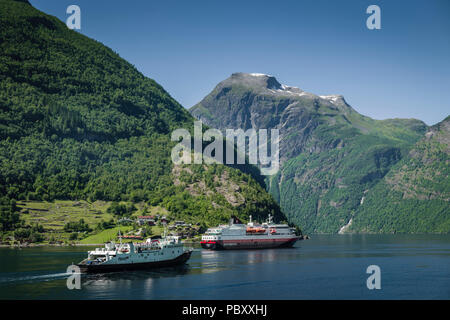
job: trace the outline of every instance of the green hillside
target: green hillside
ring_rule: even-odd
[[[189,179],[189,183],[207,181],[213,193],[193,195],[187,183],[175,183],[176,179],[183,181],[186,177],[179,178],[174,176],[170,153],[174,143],[170,141],[170,133],[177,128],[192,130],[194,118],[154,80],[145,77],[134,67],[102,44],[67,28],[64,23],[35,9],[25,1],[0,0],[0,187],[3,221],[12,220],[11,211],[15,211],[10,199],[52,201],[56,199],[150,202],[154,205],[164,205],[180,215],[194,215],[208,224],[226,221],[230,214],[236,214],[245,220],[250,213],[260,218],[273,211],[277,219],[284,219],[279,207],[261,185],[247,173],[255,172],[255,168],[247,166],[238,169],[201,165]],[[230,191],[244,201],[237,203],[226,200]],[[13,230],[15,222],[0,225],[4,232]],[[228,190],[226,185],[232,183],[240,188]],[[221,179],[223,171],[227,172],[228,181]]]
[[[371,190],[367,193],[363,203],[358,210],[348,231],[353,232],[420,233],[432,232],[437,233],[448,233],[450,229],[450,120],[448,116],[445,120],[430,128],[423,138],[410,150],[407,156],[397,163],[383,179]]]

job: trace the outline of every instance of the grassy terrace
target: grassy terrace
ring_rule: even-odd
[[[122,227],[117,227],[105,230],[102,231],[96,234],[89,236],[86,238],[80,241],[83,244],[101,244],[107,242],[107,241],[116,240],[118,232],[125,233],[130,231],[134,228],[130,226],[120,226]]]
[[[140,227],[134,226],[116,226],[112,228],[104,230],[96,230],[97,225],[104,221],[110,221],[112,218],[116,223],[118,218],[112,214],[108,213],[107,210],[111,203],[103,201],[96,201],[92,203],[84,201],[65,201],[57,200],[53,202],[27,201],[20,201],[16,204],[21,208],[20,216],[26,223],[31,225],[36,223],[43,226],[45,230],[44,235],[46,239],[43,243],[49,243],[50,238],[54,242],[90,244],[98,244],[117,239],[117,235],[119,228],[123,235],[128,233],[133,234],[139,231]],[[79,234],[78,240],[74,241],[69,240],[71,233],[64,231],[64,225],[69,222],[77,222],[83,219],[93,231]],[[135,204],[137,209],[131,216],[132,219],[141,215],[161,215],[170,216],[170,212],[160,207],[149,207],[142,203]],[[159,226],[152,226],[151,231],[152,235],[158,235],[163,232],[163,228]]]
[[[81,218],[92,227],[95,227],[101,220],[106,221],[114,218],[113,215],[106,212],[109,205],[108,202],[97,201],[91,204],[84,201],[66,201],[44,202],[22,202],[18,202],[18,206],[22,208],[21,215],[22,219],[28,224],[37,223],[41,224],[44,228],[57,231],[62,231],[64,226],[68,222],[78,222]]]

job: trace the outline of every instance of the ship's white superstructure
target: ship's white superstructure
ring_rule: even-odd
[[[186,249],[177,236],[169,236],[159,239],[148,239],[143,243],[121,243],[107,242],[103,248],[97,248],[88,252],[88,256],[85,260],[81,261],[78,265],[83,272],[103,272],[123,270],[145,269],[147,268],[168,266],[182,264],[188,260],[192,251],[191,249]]]
[[[237,218],[231,218],[229,225],[223,225],[213,228],[209,228],[202,237],[201,244],[203,248],[212,249],[239,249],[262,248],[288,247],[293,245],[299,238],[295,233],[295,229],[285,224],[274,224],[269,214],[269,219],[265,222],[261,224],[254,223],[251,219],[247,224],[242,224]]]

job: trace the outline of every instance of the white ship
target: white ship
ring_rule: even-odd
[[[121,243],[107,242],[103,248],[97,248],[88,252],[88,257],[82,261],[77,265],[82,272],[93,273],[99,273],[115,271],[138,270],[160,267],[165,267],[179,265],[184,263],[191,257],[192,249],[186,249],[177,236],[168,236],[160,239],[148,239],[143,243]]]
[[[241,223],[237,218],[233,217],[228,225],[224,225],[214,228],[209,228],[202,237],[201,246],[206,249],[220,250],[223,249],[245,249],[290,247],[294,245],[296,241],[300,239],[295,233],[295,229],[285,224],[273,224],[270,214],[268,220],[261,224],[253,223],[250,215],[250,222],[246,225]]]

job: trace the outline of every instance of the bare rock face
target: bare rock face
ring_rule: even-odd
[[[322,122],[319,115],[327,115],[334,116],[340,113],[346,114],[355,112],[345,101],[342,95],[319,96],[306,92],[299,88],[280,84],[274,76],[256,73],[233,73],[229,78],[219,83],[209,95],[190,109],[192,115],[212,127],[225,131],[225,129],[279,129],[282,139],[280,143],[280,149],[281,163],[303,152],[306,144],[310,141],[312,132]],[[314,150],[319,151],[317,145]],[[329,122],[337,122],[330,119]]]

